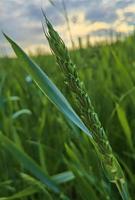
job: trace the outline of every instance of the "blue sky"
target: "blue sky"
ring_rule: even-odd
[[[61,0],[54,0],[54,6],[47,0],[0,0],[0,29],[4,31],[17,41],[26,51],[34,52],[38,47],[43,48],[47,50],[48,48],[47,42],[44,36],[41,23],[43,19],[41,11],[42,6],[45,10],[48,17],[55,26],[58,31],[68,46],[70,46],[70,42],[66,24],[63,13],[63,9],[62,5]],[[87,35],[90,35],[91,41],[92,42],[103,40],[107,37],[107,31],[110,30],[114,32],[121,32],[125,34],[133,31],[135,23],[135,0],[65,0],[69,18],[70,22],[72,36],[75,42],[79,36],[85,39]],[[0,53],[8,52],[10,51],[8,46],[1,33],[0,35]]]

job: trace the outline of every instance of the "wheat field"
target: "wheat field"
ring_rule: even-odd
[[[20,199],[21,200],[44,200],[70,199],[77,200],[107,200],[120,199],[127,200],[134,199],[135,193],[135,173],[134,169],[135,161],[135,150],[134,146],[135,142],[134,132],[135,128],[135,118],[134,120],[135,108],[135,33],[123,39],[119,38],[113,43],[104,42],[93,46],[89,44],[84,48],[80,46],[80,48],[69,51],[65,45],[63,40],[55,30],[44,14],[44,25],[49,29],[45,34],[45,38],[48,42],[53,55],[36,55],[31,58],[8,36],[4,34],[6,39],[11,45],[18,58],[0,57],[0,148],[0,155],[1,159],[0,166],[1,175],[0,182],[0,200]]]

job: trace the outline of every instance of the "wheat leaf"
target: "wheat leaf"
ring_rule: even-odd
[[[69,103],[64,96],[56,86],[49,78],[41,69],[36,63],[32,61],[32,60],[15,42],[4,33],[3,33],[7,40],[8,40],[17,56],[22,59],[25,63],[26,64],[25,68],[27,71],[33,78],[35,82],[45,95],[49,98],[52,103],[56,105],[63,114],[84,132],[91,137],[92,137],[91,133],[85,125],[80,118],[75,112]]]

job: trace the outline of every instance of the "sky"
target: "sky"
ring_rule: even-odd
[[[3,31],[11,37],[16,41],[28,52],[36,52],[38,48],[48,51],[48,44],[43,32],[42,23],[44,20],[42,15],[41,8],[44,9],[48,17],[65,42],[67,46],[71,47],[71,42],[67,25],[65,18],[63,7],[62,0],[0,0],[0,54],[11,54],[11,49],[6,41],[2,35],[1,31]],[[83,38],[84,43],[89,34],[91,43],[92,43],[106,39],[106,38],[110,32],[114,33],[119,32],[125,34],[130,33],[134,30],[135,24],[135,0],[65,0],[66,9],[68,14],[72,37],[77,45],[77,38],[79,37]]]

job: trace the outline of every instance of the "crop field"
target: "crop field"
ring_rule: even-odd
[[[134,134],[135,130],[135,33],[123,39],[117,38],[116,42],[110,43],[105,42],[93,46],[89,44],[84,48],[75,49],[69,52],[60,38],[57,32],[55,32],[50,22],[46,19],[48,30],[45,40],[47,40],[54,55],[40,55],[32,56],[32,60],[7,36],[5,36],[8,41],[12,46],[18,58],[0,57],[0,200],[16,200],[14,199],[26,200],[117,200],[121,199],[126,200],[135,200],[135,138]]]

